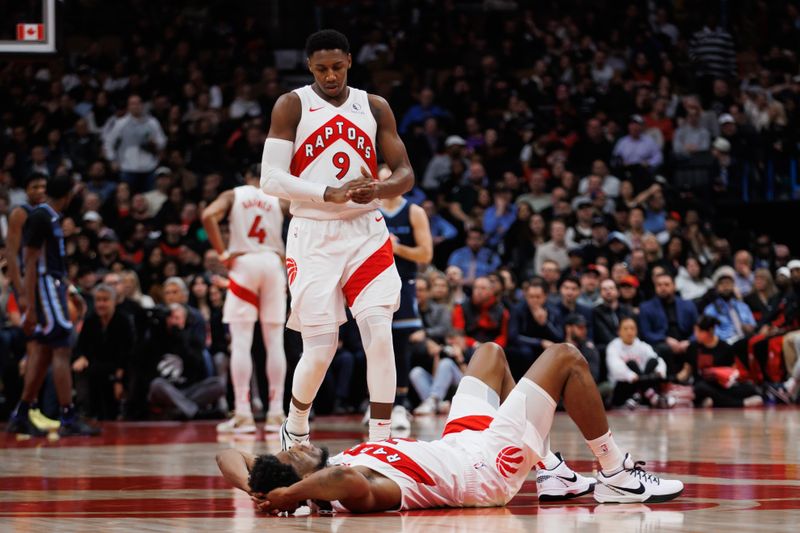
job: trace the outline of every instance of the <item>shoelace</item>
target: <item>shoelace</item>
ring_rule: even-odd
[[[636,461],[633,468],[629,470],[633,475],[646,481],[653,482],[660,485],[660,478],[654,475],[647,472],[642,468],[647,464],[643,461]]]

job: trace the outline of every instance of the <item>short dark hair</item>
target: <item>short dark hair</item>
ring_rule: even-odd
[[[579,278],[573,275],[569,275],[565,276],[561,279],[559,284],[559,288],[568,282],[573,283],[579,287],[580,287],[580,282]]]
[[[342,50],[345,54],[350,54],[350,47],[348,39],[345,35],[338,31],[330,29],[325,29],[312,34],[307,39],[305,48],[306,56],[310,58],[314,52],[321,50]]]
[[[695,325],[699,329],[703,331],[713,331],[720,322],[717,318],[709,315],[704,314],[699,317]]]
[[[71,175],[65,174],[58,174],[48,179],[46,192],[49,197],[56,200],[64,198],[70,193],[73,187],[73,180]]]
[[[285,487],[290,486],[300,481],[301,477],[293,466],[282,462],[274,455],[270,454],[266,454],[257,457],[250,472],[248,480],[248,485],[252,491],[266,494],[276,488]],[[327,448],[321,448],[322,456],[318,465],[317,469],[323,469],[327,464],[329,453]]]
[[[27,188],[33,181],[42,180],[46,180],[48,179],[46,175],[42,173],[38,172],[32,172],[25,177],[23,183],[23,189]]]

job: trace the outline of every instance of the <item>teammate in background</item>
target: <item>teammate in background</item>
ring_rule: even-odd
[[[398,307],[401,283],[394,263],[392,242],[382,214],[378,210],[380,200],[401,195],[412,189],[414,178],[405,147],[399,137],[393,112],[384,98],[347,86],[347,72],[352,63],[348,39],[338,31],[324,30],[311,35],[306,42],[307,63],[315,82],[280,97],[274,106],[269,134],[264,146],[261,186],[265,193],[289,200],[293,217],[289,228],[286,259],[292,309],[287,326],[301,332],[304,352],[294,374],[288,419],[280,432],[283,449],[309,439],[309,410],[336,351],[339,325],[345,322],[344,304],[348,305],[358,325],[367,359],[367,380],[370,393],[370,440],[388,438],[396,385],[391,319]],[[392,173],[385,181],[377,181],[377,147]]]
[[[428,217],[422,207],[411,203],[399,194],[394,197],[383,200],[381,210],[390,234],[395,258],[395,262],[402,284],[399,309],[394,314],[392,325],[393,344],[397,374],[397,386],[394,406],[391,418],[391,429],[404,430],[410,429],[409,415],[406,408],[410,369],[410,338],[414,332],[422,330],[423,326],[417,307],[415,286],[417,273],[417,264],[429,263],[433,255],[433,246]],[[378,174],[379,181],[388,178],[392,171],[383,165]]]
[[[286,314],[286,280],[283,266],[284,244],[282,238],[283,215],[281,202],[276,197],[267,195],[259,189],[260,171],[256,165],[246,170],[245,185],[224,192],[202,212],[202,221],[210,242],[229,271],[228,290],[223,309],[223,322],[228,324],[231,336],[231,375],[235,398],[235,412],[231,419],[218,425],[217,431],[223,433],[251,433],[256,431],[250,400],[250,387],[253,368],[251,353],[255,321],[259,320],[267,356],[266,370],[269,387],[269,400],[265,431],[278,431],[285,418],[283,404],[286,364],[283,340]],[[226,251],[219,224],[227,216],[229,225],[230,241]]]
[[[71,340],[73,329],[67,304],[68,282],[66,277],[65,250],[61,223],[62,213],[71,200],[73,184],[71,177],[58,175],[50,178],[47,183],[47,202],[31,210],[24,227],[24,261],[27,266],[24,278],[24,294],[28,304],[23,324],[25,335],[33,335],[21,399],[12,414],[8,427],[8,432],[40,436],[44,434],[30,422],[29,415],[30,408],[37,398],[48,368],[52,362],[55,387],[61,409],[59,434],[63,436],[80,435],[97,435],[99,430],[88,425],[78,417],[72,402]],[[85,306],[76,291],[69,291],[73,304],[81,308]]]
[[[675,498],[684,490],[681,481],[661,479],[643,470],[642,465],[618,448],[609,428],[603,404],[583,355],[571,345],[559,344],[547,348],[516,386],[501,346],[485,342],[474,355],[457,390],[442,438],[431,442],[397,439],[361,444],[327,460],[327,451],[306,443],[275,455],[256,456],[229,449],[216,457],[224,477],[235,486],[251,494],[259,509],[266,512],[291,511],[308,501],[321,508],[361,513],[439,507],[485,507],[505,505],[517,494],[534,464],[549,461],[554,464],[545,475],[537,475],[538,498],[553,500],[579,496],[593,491],[595,500],[602,503],[664,502]],[[557,403],[560,399],[602,467],[597,479],[583,477],[572,471],[560,457],[550,451],[549,438]]]
[[[24,315],[28,304],[25,295],[22,277],[23,270],[22,243],[22,234],[23,228],[31,211],[38,205],[45,201],[46,197],[47,177],[40,173],[32,173],[25,179],[24,187],[27,198],[27,202],[14,208],[9,215],[6,246],[7,272],[20,313]],[[41,430],[59,429],[59,421],[50,419],[40,412],[35,399],[29,409],[29,416],[35,427]]]

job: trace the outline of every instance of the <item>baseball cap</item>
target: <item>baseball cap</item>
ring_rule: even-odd
[[[565,325],[573,325],[586,326],[587,322],[584,316],[580,314],[576,313],[570,313],[565,319]]]
[[[791,277],[789,268],[785,266],[778,268],[776,272],[776,277],[778,276],[782,276],[787,278]]]
[[[614,231],[609,234],[608,241],[609,243],[615,241],[619,242],[623,244],[630,249],[631,247],[629,242],[626,236],[622,233],[618,231]]]
[[[735,119],[734,118],[731,114],[727,113],[722,113],[724,114],[721,114],[718,120],[719,125],[722,125],[730,123],[735,123]]]
[[[606,226],[606,221],[604,217],[600,216],[595,216],[594,218],[593,216],[591,223],[592,227],[601,226]]]
[[[98,222],[103,221],[101,217],[97,212],[92,210],[85,213],[83,217],[83,221],[86,222]]]
[[[717,269],[714,273],[712,277],[713,282],[716,284],[722,279],[727,278],[734,280],[736,275],[735,271],[732,267],[728,266],[722,266]],[[800,268],[800,265],[797,267]]]
[[[170,175],[172,174],[172,170],[168,167],[164,166],[160,166],[155,170],[154,174],[157,178],[158,177],[165,175]]]
[[[589,264],[586,268],[582,273],[584,275],[589,274],[600,275],[600,271],[596,265],[594,264]]]
[[[639,279],[632,275],[628,275],[623,277],[622,277],[619,283],[620,287],[625,285],[637,288],[640,286]]]
[[[800,268],[800,260],[796,259],[792,259],[794,260],[789,261],[787,265],[787,266],[790,271],[794,269]]]
[[[641,115],[637,114],[635,114],[630,116],[629,123],[638,123],[636,124],[644,125],[644,120]]]
[[[730,142],[726,139],[721,137],[717,137],[714,141],[712,145],[713,148],[721,152],[729,152],[731,148]]]
[[[445,143],[445,147],[458,146],[465,146],[466,142],[463,138],[457,135],[451,135],[446,138]]]
[[[575,209],[582,209],[588,207],[592,207],[592,203],[590,200],[586,199],[579,199],[575,204]]]
[[[99,232],[99,241],[114,242],[118,242],[118,238],[116,234],[113,229],[105,228]]]

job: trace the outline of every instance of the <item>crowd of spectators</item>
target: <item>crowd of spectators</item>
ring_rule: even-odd
[[[721,3],[722,11],[692,12],[681,2],[365,2],[307,2],[315,20],[338,27],[350,37],[353,55],[350,83],[388,98],[416,174],[416,188],[407,196],[428,213],[435,246],[434,263],[421,266],[416,292],[425,328],[412,336],[415,367],[410,375],[424,414],[441,409],[476,345],[490,340],[505,346],[517,377],[550,343],[568,341],[579,347],[611,404],[673,406],[676,399],[664,391],[694,384],[698,405],[753,405],[757,398],[790,400],[797,388],[800,264],[788,246],[763,233],[730,239],[716,217],[716,205],[753,199],[793,197],[800,95],[800,10],[794,1]],[[0,63],[0,235],[6,242],[10,210],[26,201],[26,185],[66,172],[78,179],[75,199],[63,221],[70,277],[90,307],[76,341],[73,367],[80,408],[99,418],[162,416],[193,418],[225,409],[227,334],[221,318],[226,272],[209,245],[198,216],[212,199],[258,168],[274,102],[283,93],[312,80],[297,59],[303,36],[271,22],[269,16],[241,3],[186,7],[130,1],[123,22],[104,4],[77,1],[66,18],[64,52],[56,59],[31,58]],[[364,398],[364,359],[357,335],[344,334],[317,411],[348,412]],[[26,358],[14,297],[3,280],[0,348],[5,406],[14,404]],[[288,339],[289,361],[298,356],[297,339]],[[735,376],[719,370],[737,365]]]

